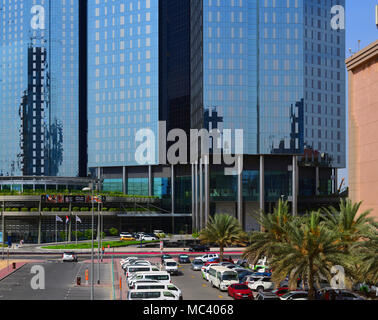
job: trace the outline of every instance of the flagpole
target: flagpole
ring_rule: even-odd
[[[55,234],[56,246],[58,242],[57,241],[57,217],[56,215],[55,224]]]
[[[76,215],[75,221],[76,231],[75,235],[76,233],[76,238],[75,236],[76,240],[76,246],[77,244],[77,212],[76,214],[75,217]]]

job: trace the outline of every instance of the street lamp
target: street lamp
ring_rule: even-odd
[[[92,230],[91,234],[92,238],[91,257],[91,300],[94,300],[94,235],[93,237],[94,231],[94,204],[93,200],[94,196],[94,190],[93,185],[90,187],[86,187],[81,190],[84,191],[92,191],[92,196],[91,200],[92,204]]]

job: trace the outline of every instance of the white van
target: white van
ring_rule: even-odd
[[[159,282],[150,282],[136,281],[131,289],[134,290],[144,290],[149,289],[153,290],[158,289],[162,289],[171,291],[174,294],[178,296],[181,301],[182,299],[182,293],[180,289],[176,286],[170,283],[170,284],[163,283]]]
[[[128,297],[127,295],[128,300],[179,300],[179,297],[171,292],[172,291],[161,289],[146,289],[144,290],[132,290],[128,292]]]
[[[154,265],[130,265],[126,267],[125,272],[126,279],[127,279],[132,275],[137,272],[147,272],[156,271],[160,271],[158,267]]]
[[[233,271],[226,267],[222,266],[212,266],[209,268],[208,275],[209,281],[212,286],[212,287],[216,287],[223,291],[227,290],[230,285],[239,283],[238,276],[237,272]]]
[[[153,271],[151,272],[145,272],[139,273],[139,272],[133,277],[128,279],[127,283],[130,288],[132,287],[135,281],[146,280],[156,280],[162,283],[166,284],[170,284],[171,282],[171,278],[169,273],[165,271]]]
[[[168,273],[177,275],[178,273],[178,262],[173,259],[165,259],[163,263],[165,271],[169,272]]]

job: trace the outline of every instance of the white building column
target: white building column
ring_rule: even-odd
[[[207,223],[210,215],[210,183],[209,164],[209,155],[205,155],[204,168],[205,172],[204,179],[205,177],[204,185],[205,209],[205,227]]]
[[[298,185],[298,173],[297,156],[293,155],[292,162],[293,160],[292,167],[292,209],[292,213],[295,217],[297,214],[297,203],[298,189],[297,191]]]

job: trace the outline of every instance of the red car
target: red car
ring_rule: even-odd
[[[239,299],[254,300],[254,297],[252,292],[251,289],[249,289],[247,285],[243,284],[233,284],[228,287],[228,295],[232,297],[236,300]]]
[[[280,297],[281,296],[289,292],[290,291],[288,287],[282,287],[278,288],[272,291],[272,293],[273,293]]]

